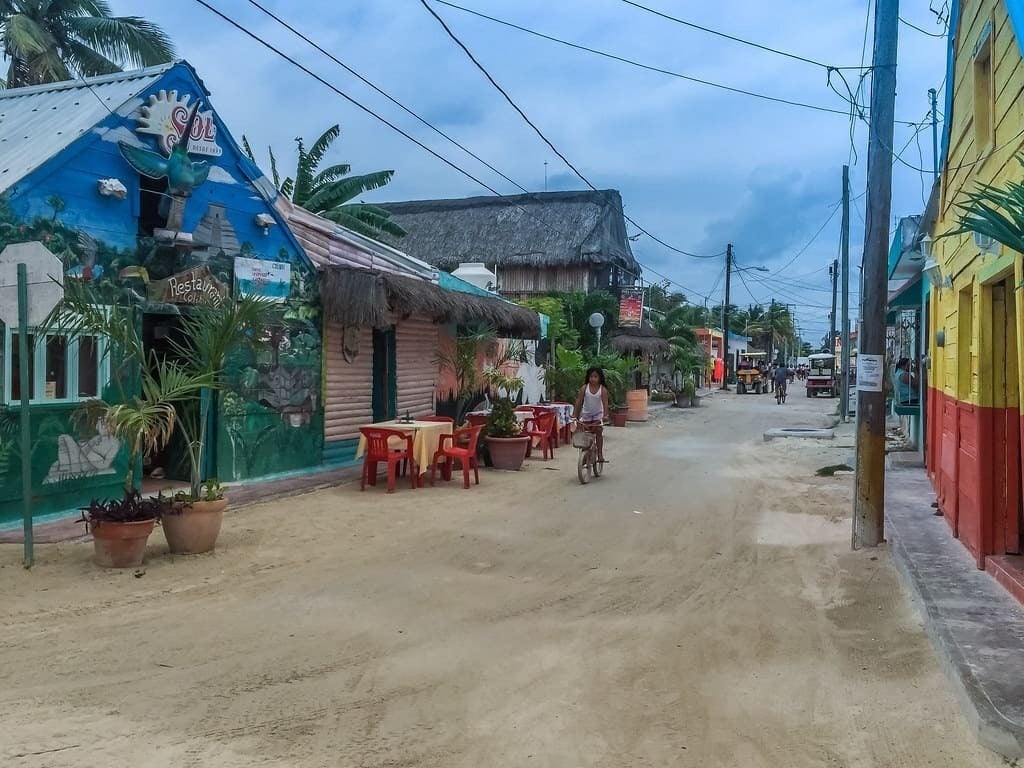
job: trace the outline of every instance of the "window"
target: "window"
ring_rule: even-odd
[[[974,137],[978,158],[986,154],[994,147],[994,125],[993,118],[994,94],[992,48],[992,25],[990,21],[984,29],[974,50],[973,63]]]
[[[104,355],[105,343],[97,337],[83,337],[74,341],[61,334],[48,334],[44,340],[35,333],[30,333],[27,338],[29,346],[29,399],[34,403],[57,402],[73,402],[99,396],[109,367]],[[8,328],[4,332],[4,345],[7,352],[3,359],[10,362],[5,366],[3,391],[7,394],[6,403],[17,404],[21,398],[19,333]]]

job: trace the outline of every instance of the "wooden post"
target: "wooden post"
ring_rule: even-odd
[[[731,367],[731,356],[729,350],[729,313],[730,291],[730,282],[732,263],[732,245],[730,242],[727,246],[726,256],[725,287],[724,303],[722,315],[723,331],[723,342],[725,353],[725,363],[721,390],[728,391],[728,380]]]
[[[24,547],[23,563],[26,568],[32,567],[34,556],[31,468],[30,390],[28,357],[31,352],[28,343],[28,281],[26,264],[18,262],[17,267],[19,334],[18,335],[19,353],[20,416],[21,458],[21,479],[22,491]]]
[[[845,424],[849,421],[849,382],[850,348],[849,303],[849,227],[850,223],[849,166],[843,165],[841,253],[841,344],[841,369],[843,378],[840,390],[842,419]]]
[[[862,267],[863,287],[863,321],[859,332],[856,489],[852,539],[854,548],[876,546],[884,540],[885,432],[885,322],[887,298],[887,266],[891,193],[899,1],[895,0],[876,0],[867,173],[866,229]]]

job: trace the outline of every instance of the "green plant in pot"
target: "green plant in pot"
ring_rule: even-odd
[[[179,426],[184,437],[190,477],[188,491],[174,494],[173,503],[165,505],[161,520],[170,551],[179,554],[198,554],[212,550],[215,546],[228,500],[218,480],[204,476],[211,409],[215,402],[215,393],[226,386],[226,362],[230,353],[239,348],[264,342],[284,323],[281,305],[263,297],[244,296],[235,301],[226,299],[214,304],[193,306],[181,319],[181,336],[170,345],[189,374],[204,383],[199,399],[182,410]]]
[[[486,428],[486,442],[492,465],[495,469],[508,470],[519,470],[525,458],[531,437],[521,435],[521,427],[515,416],[514,405],[508,397],[503,397],[495,403],[489,416]]]

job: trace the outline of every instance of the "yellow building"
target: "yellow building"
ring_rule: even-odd
[[[1024,180],[1024,168],[1017,159],[1024,147],[1024,0],[963,0],[952,2],[942,163],[933,233],[932,258],[925,262],[926,334],[930,366],[926,371],[927,468],[939,500],[939,506],[952,531],[971,552],[979,567],[989,570],[1024,600],[1024,580],[1013,577],[1015,556],[1022,552],[1021,443],[1022,343],[1020,320],[1024,315],[1024,293],[1018,287],[1024,279],[1020,255],[977,235],[941,236],[959,228],[958,203],[979,184],[1002,185],[1006,180]]]

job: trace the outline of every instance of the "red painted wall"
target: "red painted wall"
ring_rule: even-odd
[[[1018,552],[1019,547],[1018,512],[1021,491],[1019,446],[1024,425],[1019,409],[985,408],[961,401],[934,389],[929,389],[927,405],[929,422],[926,464],[942,512],[953,533],[973,555],[979,568],[984,569],[986,556]]]

